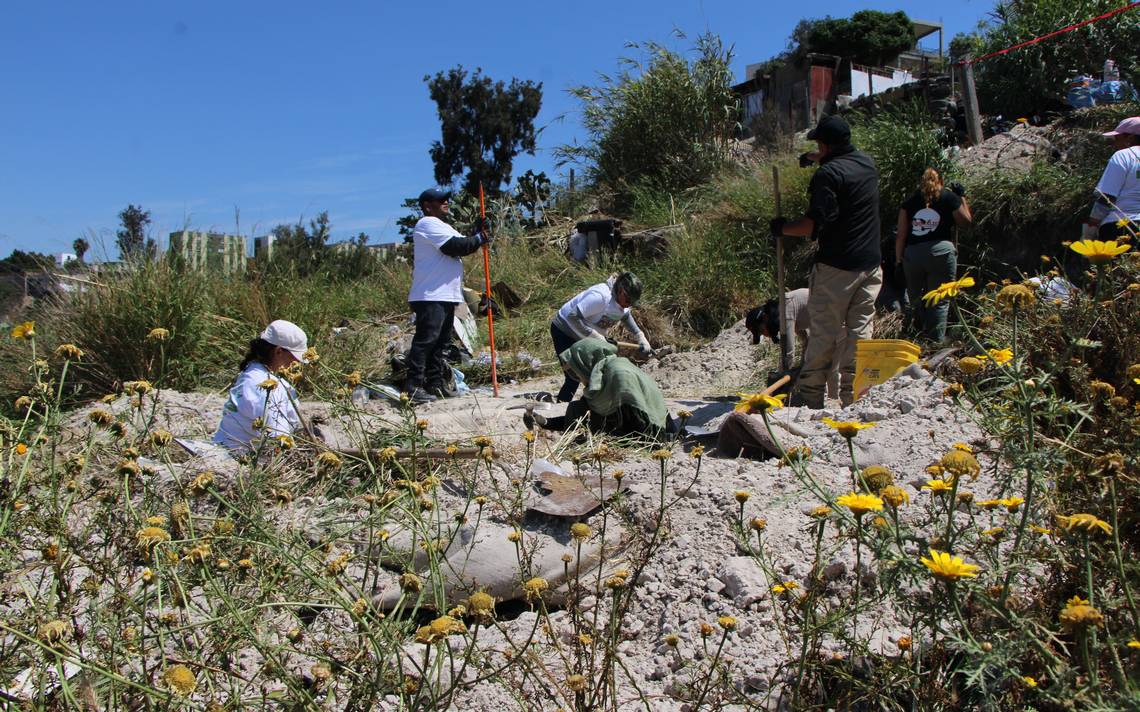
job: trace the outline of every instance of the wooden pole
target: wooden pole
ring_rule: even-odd
[[[967,56],[961,68],[962,74],[962,84],[965,102],[967,131],[972,146],[980,145],[983,139],[981,122],[971,58]]]
[[[494,397],[499,397],[499,388],[497,380],[496,347],[495,347],[493,305],[491,290],[489,259],[489,246],[485,241],[482,247],[485,278],[485,294],[487,301],[487,318],[490,348],[491,368],[491,374]],[[481,218],[486,219],[484,191],[482,183],[480,183],[479,192]]]
[[[785,284],[784,249],[784,239],[782,235],[776,235],[776,250],[779,321],[781,335],[780,350],[780,358],[781,370],[788,371],[792,360],[791,351],[793,341],[788,332]],[[776,216],[782,216],[782,206],[779,168],[773,164],[772,168],[775,210]]]

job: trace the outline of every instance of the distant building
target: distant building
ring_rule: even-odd
[[[73,253],[57,253],[54,255],[56,267],[61,268],[69,263],[78,260],[77,255]]]
[[[751,136],[761,122],[784,131],[798,131],[814,126],[822,115],[834,113],[838,104],[844,105],[861,96],[876,95],[910,82],[921,76],[943,69],[943,25],[938,22],[912,20],[916,42],[913,48],[904,51],[883,67],[867,67],[854,64],[850,60],[830,55],[808,53],[801,64],[788,63],[767,74],[760,74],[765,63],[749,64],[745,70],[746,79],[732,88],[741,99],[743,111],[742,126],[746,136]],[[935,51],[919,47],[917,42],[937,33],[939,48]]]
[[[244,271],[246,266],[246,240],[240,236],[198,231],[183,230],[170,233],[169,237],[168,258],[180,260],[182,264],[191,269],[218,272],[226,274]]]
[[[272,259],[275,249],[276,236],[272,234],[253,237],[254,259],[258,261],[268,261]]]

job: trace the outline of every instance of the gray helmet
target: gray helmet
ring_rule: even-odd
[[[631,272],[623,272],[616,279],[614,285],[614,289],[621,289],[626,295],[632,305],[636,305],[639,301],[642,295],[643,287],[639,278]]]

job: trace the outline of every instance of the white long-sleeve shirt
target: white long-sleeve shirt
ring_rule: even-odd
[[[634,319],[629,308],[620,307],[614,296],[611,280],[590,287],[577,295],[563,305],[554,318],[555,325],[563,332],[579,339],[591,337],[594,331],[603,335],[614,324],[620,319],[635,338],[642,332]]]
[[[229,391],[218,430],[213,440],[236,454],[251,451],[266,433],[270,437],[290,435],[301,427],[301,420],[293,404],[297,397],[295,389],[286,380],[271,374],[266,365],[255,361],[245,368]],[[268,378],[278,383],[276,387],[268,391],[261,387]],[[254,421],[260,418],[264,422],[264,432],[254,429]]]

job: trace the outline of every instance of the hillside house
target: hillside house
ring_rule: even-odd
[[[943,25],[938,22],[912,20],[916,41],[914,47],[902,52],[884,67],[866,67],[837,56],[808,53],[800,64],[788,63],[767,74],[761,74],[766,63],[749,64],[745,69],[746,79],[734,87],[743,107],[742,127],[745,137],[754,135],[761,126],[777,127],[783,131],[799,131],[813,126],[822,115],[834,112],[837,106],[863,96],[878,94],[913,81],[934,71],[941,71],[945,63],[943,51]],[[938,38],[937,50],[920,46],[921,41],[936,34]]]

